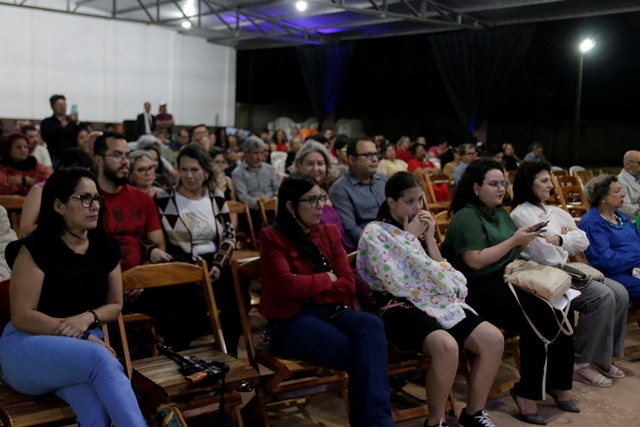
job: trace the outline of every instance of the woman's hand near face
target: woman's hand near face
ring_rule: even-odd
[[[423,211],[418,212],[420,219],[427,227],[424,234],[425,238],[433,238],[435,234],[436,224],[435,218],[433,216],[429,211]]]
[[[409,215],[405,215],[404,220],[403,229],[419,238],[421,236],[427,231],[428,225],[425,221],[421,220],[420,215],[422,211],[420,211],[414,216],[413,220],[409,221],[408,216]]]

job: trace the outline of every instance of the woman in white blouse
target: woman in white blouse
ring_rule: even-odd
[[[571,304],[571,308],[580,312],[574,348],[575,353],[574,380],[598,387],[610,387],[613,379],[623,378],[625,374],[612,363],[612,358],[622,358],[629,296],[625,288],[616,281],[605,279],[604,283],[592,281]],[[518,227],[530,226],[545,221],[549,221],[542,236],[533,240],[520,255],[524,258],[546,265],[555,266],[566,263],[568,258],[585,250],[589,243],[585,232],[577,228],[573,218],[566,211],[554,206],[545,206],[544,201],[548,199],[553,187],[550,175],[550,165],[547,161],[531,162],[527,161],[522,163],[517,170],[514,182],[514,197],[511,216]]]

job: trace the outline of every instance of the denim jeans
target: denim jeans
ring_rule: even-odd
[[[271,346],[275,354],[304,360],[308,362],[333,369],[346,371],[349,376],[349,387],[350,423],[352,427],[394,426],[389,403],[390,393],[387,372],[387,345],[382,321],[376,316],[368,313],[351,310],[343,312],[330,322],[319,317],[331,310],[333,306],[316,306],[304,308],[287,320],[272,321],[270,329]]]
[[[122,365],[102,345],[81,339],[60,336],[42,335],[32,335],[16,329],[11,322],[6,326],[0,341],[0,366],[9,385],[19,392],[32,395],[54,392],[71,406],[77,417],[78,424],[83,427],[110,427],[112,422],[117,427],[143,427],[147,425],[141,413],[129,380],[124,374]]]

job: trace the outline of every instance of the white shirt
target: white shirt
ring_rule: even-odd
[[[588,246],[589,242],[585,232],[577,228],[574,219],[566,211],[554,206],[544,206],[544,210],[530,203],[526,202],[515,208],[511,213],[512,218],[518,227],[528,227],[548,220],[549,222],[545,227],[546,231],[543,235],[548,236],[561,235],[563,242],[563,246],[556,246],[549,243],[542,237],[538,237],[531,241],[520,255],[524,258],[545,265],[555,266],[562,263],[566,263],[569,256],[575,255],[585,250]],[[572,230],[563,235],[562,231],[567,227]]]
[[[186,198],[176,191],[176,202],[180,216],[191,233],[191,241],[194,254],[201,255],[216,252],[217,249],[214,243],[216,235],[216,225],[213,213],[210,196],[208,190],[202,199],[198,200],[194,200]]]
[[[52,167],[52,163],[49,151],[45,145],[37,144],[32,154],[36,159],[36,161],[46,167]]]

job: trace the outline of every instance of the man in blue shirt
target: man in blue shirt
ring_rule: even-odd
[[[531,152],[527,153],[523,160],[526,161],[546,161],[546,159],[543,153],[544,149],[543,145],[540,143],[534,143],[531,147]]]
[[[460,157],[461,161],[457,168],[455,169],[453,177],[455,185],[457,185],[461,178],[469,163],[470,163],[477,158],[477,152],[475,146],[471,144],[463,144],[458,147],[458,153]]]
[[[334,207],[342,217],[344,230],[351,241],[356,247],[365,227],[369,222],[375,220],[378,209],[385,199],[384,190],[387,179],[385,175],[377,173],[378,159],[379,153],[375,144],[370,137],[363,137],[352,140],[347,147],[347,157],[350,169],[332,185],[328,192]]]

